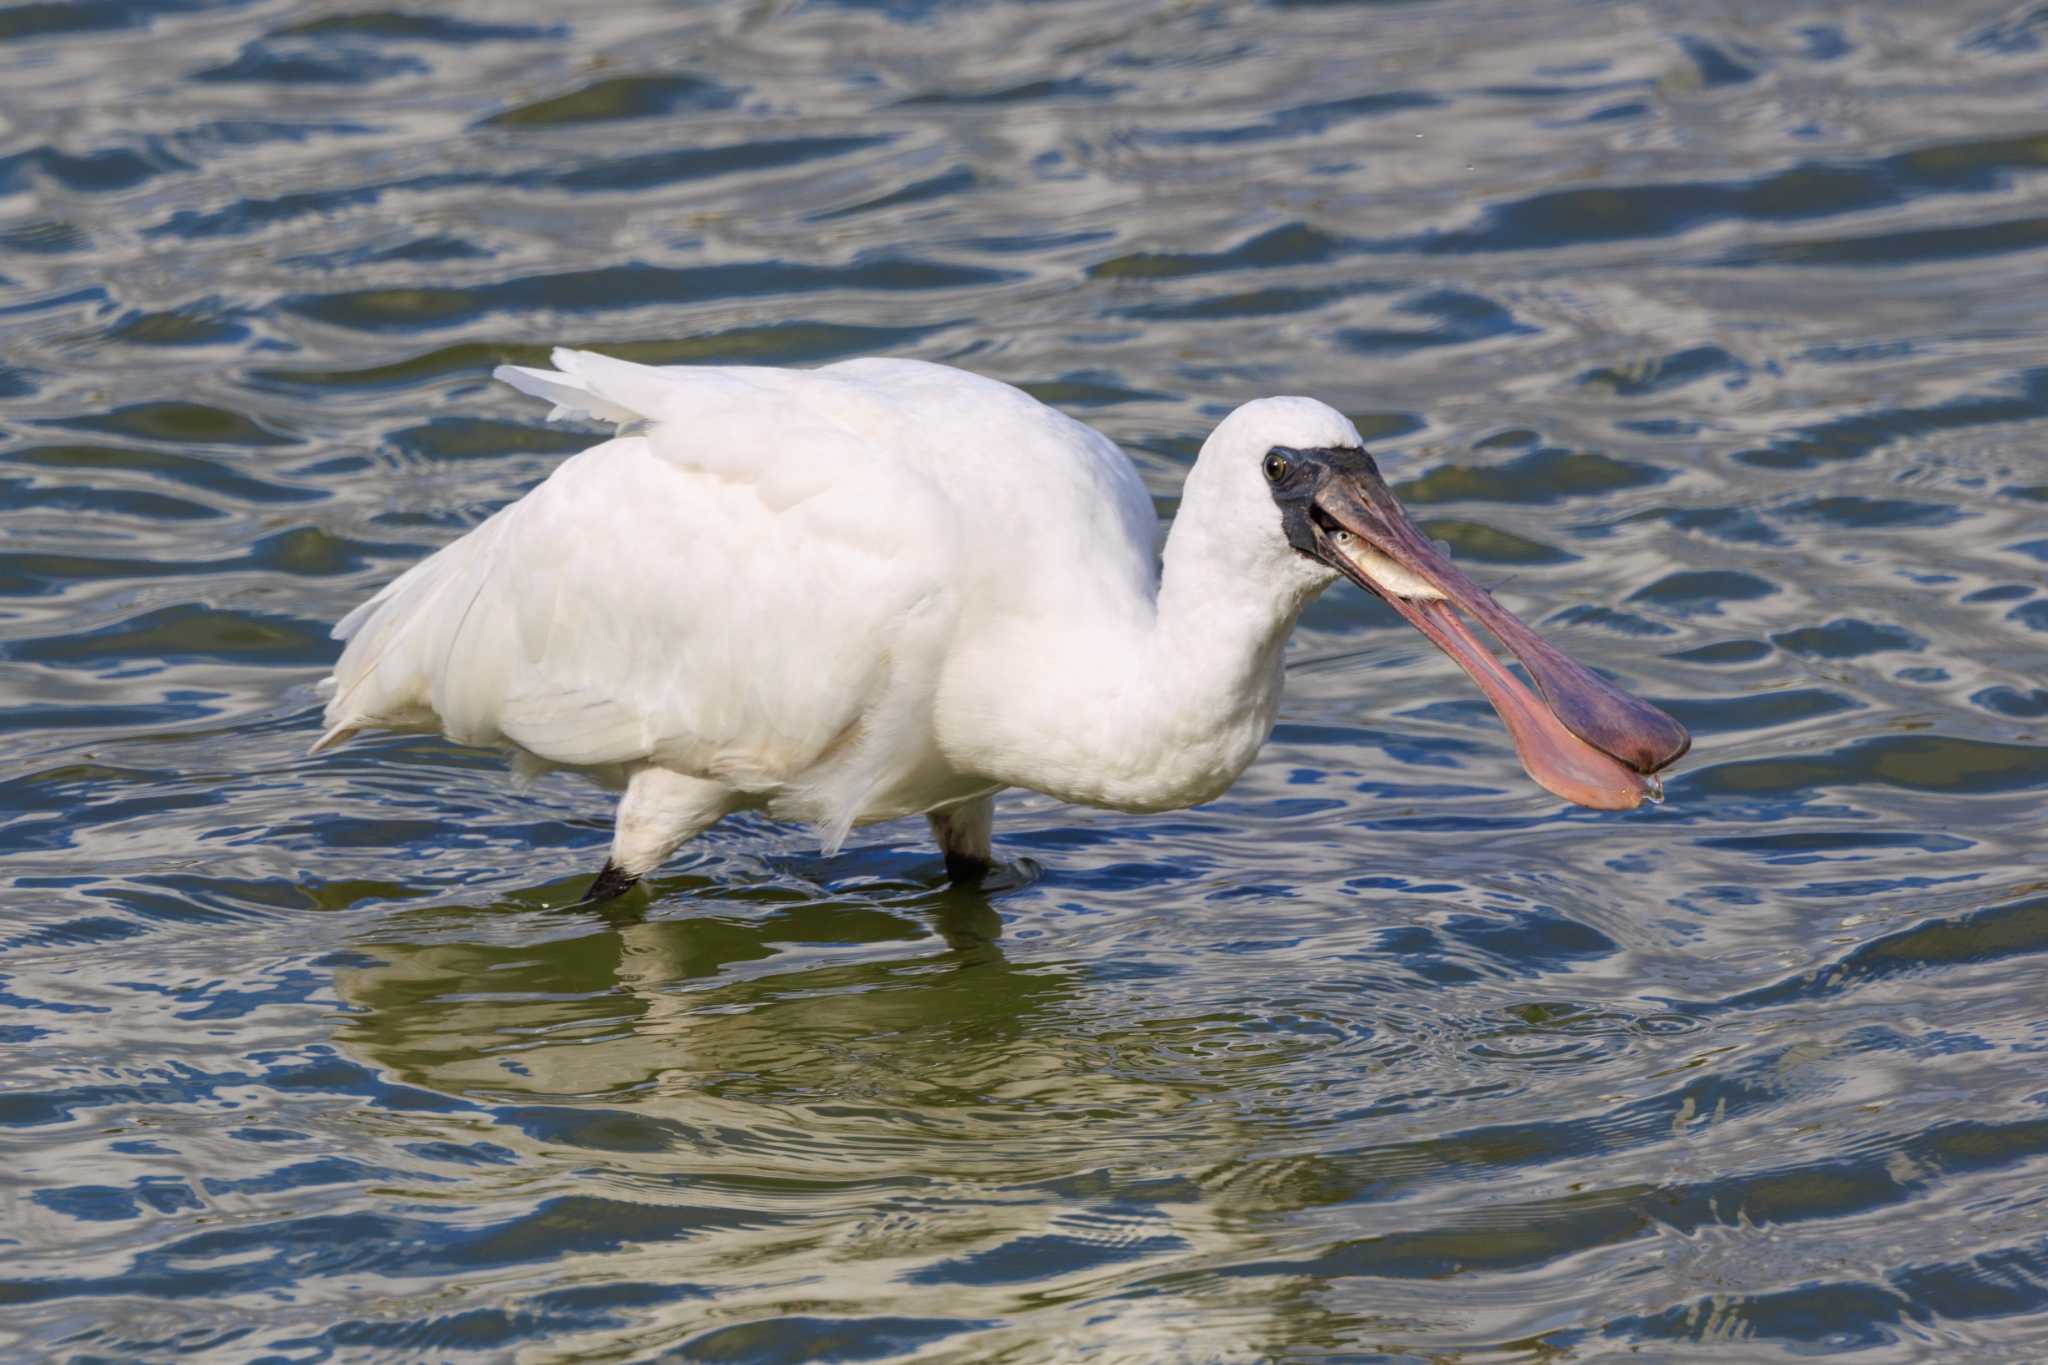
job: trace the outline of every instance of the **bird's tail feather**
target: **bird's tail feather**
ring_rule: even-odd
[[[566,415],[583,415],[620,424],[658,416],[673,396],[673,380],[659,369],[586,351],[558,347],[550,355],[555,371],[507,365],[497,367],[494,377],[527,394],[555,403],[550,421]]]
[[[345,742],[359,732],[359,727],[353,724],[345,723],[328,728],[308,750],[308,755],[318,755]]]

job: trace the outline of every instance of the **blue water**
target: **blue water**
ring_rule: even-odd
[[[81,0],[0,6],[0,1355],[22,1359],[1334,1360],[2017,1359],[2048,1357],[2048,853],[2048,9],[2038,4],[920,3],[310,5]],[[868,829],[828,860],[804,830],[737,817],[606,913],[560,913],[604,858],[609,801],[565,776],[517,791],[495,758],[415,736],[309,757],[332,620],[592,440],[486,377],[564,341],[654,362],[814,363],[869,352],[947,360],[1026,386],[1130,448],[1170,514],[1180,472],[1217,416],[1261,392],[1312,392],[1353,414],[1411,509],[1515,610],[1694,729],[1665,805],[1622,816],[1568,809],[1527,781],[1492,713],[1451,663],[1379,605],[1339,588],[1307,616],[1275,739],[1227,798],[1188,813],[1121,817],[1015,794],[998,805],[1003,872],[985,895],[949,890],[921,822]]]

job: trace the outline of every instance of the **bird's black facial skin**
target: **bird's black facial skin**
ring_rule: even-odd
[[[1272,497],[1281,510],[1283,530],[1291,546],[1302,555],[1344,573],[1346,566],[1328,553],[1328,535],[1338,528],[1336,521],[1316,506],[1316,495],[1330,479],[1343,479],[1363,494],[1366,506],[1379,500],[1374,494],[1391,498],[1374,460],[1363,448],[1327,447],[1301,449],[1277,446],[1268,451],[1262,463]],[[1274,479],[1276,461],[1284,468],[1280,478]]]

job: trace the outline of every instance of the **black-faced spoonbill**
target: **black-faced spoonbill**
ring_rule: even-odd
[[[989,867],[993,794],[1017,786],[1076,803],[1138,812],[1185,808],[1220,796],[1247,766],[1275,722],[1284,642],[1305,604],[1342,575],[1381,598],[1463,666],[1499,712],[1530,776],[1555,795],[1592,808],[1632,809],[1690,741],[1679,722],[1591,673],[1536,637],[1414,527],[1344,415],[1308,397],[1268,397],[1235,409],[1200,449],[1162,552],[1154,507],[1131,461],[1106,437],[1002,383],[934,363],[865,358],[812,369],[646,366],[563,348],[552,371],[502,366],[496,376],[556,409],[620,423],[620,434],[563,462],[544,483],[404,574],[342,620],[320,751],[365,728],[441,731],[460,743],[509,749],[523,770],[576,769],[622,791],[609,858],[585,900],[616,896],[725,814],[748,807],[817,825],[829,854],[854,825],[925,813],[954,878],[972,880]],[[1466,618],[1489,630],[1529,671],[1533,693],[1483,645]]]

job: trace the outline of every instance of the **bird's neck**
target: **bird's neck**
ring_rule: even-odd
[[[1167,539],[1159,582],[1147,601],[1117,604],[1079,632],[1035,641],[1036,669],[1012,662],[998,730],[1007,736],[986,771],[996,780],[1085,804],[1132,810],[1173,810],[1216,798],[1240,775],[1271,731],[1279,699],[1284,644],[1301,610],[1323,583],[1310,575],[1277,591],[1266,566],[1235,563],[1226,547],[1184,519]]]

